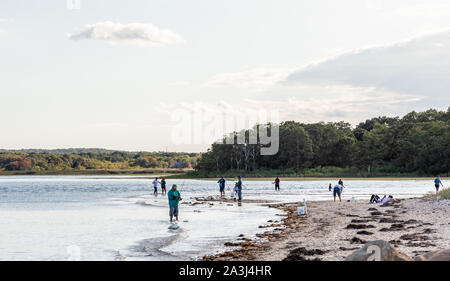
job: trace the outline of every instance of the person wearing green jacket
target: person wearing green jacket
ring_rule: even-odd
[[[169,209],[170,222],[174,221],[173,220],[173,216],[175,216],[177,222],[178,220],[178,209],[179,201],[181,201],[182,200],[180,192],[177,189],[177,185],[174,184],[169,192],[167,193],[169,202],[169,206],[170,210]]]

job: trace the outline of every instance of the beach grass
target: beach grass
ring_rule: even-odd
[[[442,190],[437,194],[439,195],[441,199],[450,199],[450,188],[446,188]]]
[[[424,198],[427,199],[437,200],[442,199],[450,199],[450,188],[445,188],[438,192],[438,194],[434,193],[435,192],[430,192],[424,195]]]

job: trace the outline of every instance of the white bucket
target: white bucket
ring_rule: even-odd
[[[306,206],[300,206],[299,205],[297,214],[300,215],[305,215],[307,214],[307,210]]]

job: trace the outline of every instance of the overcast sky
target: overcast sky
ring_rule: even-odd
[[[75,0],[69,6],[66,0],[0,0],[0,148],[44,148],[97,147],[128,150],[204,151],[207,145],[175,144],[170,136],[178,121],[172,118],[175,110],[200,103],[205,107],[219,111],[230,106],[236,109],[253,108],[279,110],[281,119],[307,122],[347,120],[354,124],[379,115],[399,116],[413,110],[420,111],[430,108],[445,109],[450,105],[450,7],[449,1],[379,0],[332,0],[298,1],[230,0],[224,1],[202,0],[81,0],[79,8]]]

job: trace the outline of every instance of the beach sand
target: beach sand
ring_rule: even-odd
[[[443,249],[450,249],[450,200],[438,200],[425,198],[395,200],[385,204],[369,204],[365,201],[359,201],[355,203],[326,201],[308,202],[308,216],[297,216],[297,204],[289,204],[269,205],[284,210],[285,214],[276,221],[269,221],[262,228],[269,228],[266,232],[257,235],[257,239],[251,239],[241,236],[227,243],[229,251],[210,256],[203,257],[204,260],[256,260],[260,261],[293,260],[319,260],[342,261],[354,251],[364,245],[365,241],[380,240],[386,240],[397,249],[413,258],[427,252]]]

